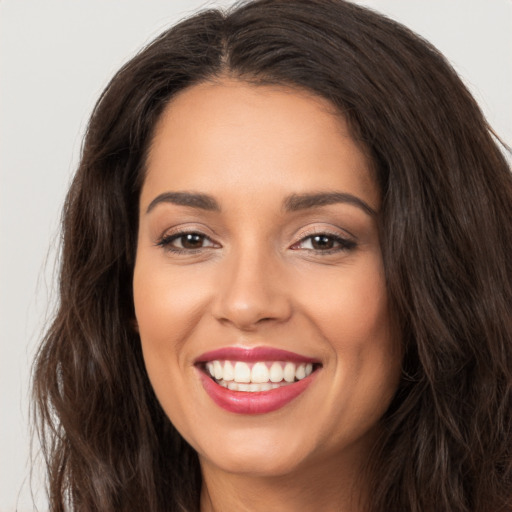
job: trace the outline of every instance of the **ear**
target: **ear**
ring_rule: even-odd
[[[130,320],[130,324],[131,328],[136,332],[139,333],[139,328],[138,323],[135,317]]]

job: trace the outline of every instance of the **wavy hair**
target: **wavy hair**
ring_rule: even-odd
[[[228,76],[258,84],[280,84],[303,88],[329,100],[348,121],[352,134],[369,155],[382,196],[379,229],[390,303],[402,334],[404,361],[399,387],[382,421],[381,435],[366,466],[372,489],[370,512],[495,512],[512,510],[512,177],[509,166],[479,108],[452,68],[436,49],[406,28],[372,11],[342,0],[255,0],[226,11],[207,10],[181,22],[147,46],[115,75],[96,105],[89,124],[77,172],[67,197],[63,214],[63,237],[59,307],[41,345],[34,367],[33,385],[37,427],[48,469],[50,511],[137,511],[164,512],[199,510],[201,475],[197,455],[170,423],[154,395],[144,367],[139,338],[134,326],[132,279],[136,246],[138,200],[144,177],[146,155],[157,119],[174,95],[191,85]]]

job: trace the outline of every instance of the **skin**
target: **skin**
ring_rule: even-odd
[[[390,317],[377,226],[377,216],[354,202],[339,202],[286,212],[283,203],[293,194],[336,192],[353,195],[378,213],[380,198],[366,157],[350,135],[345,123],[326,100],[292,88],[254,85],[228,79],[192,86],[173,99],[156,126],[140,201],[140,219],[134,281],[134,302],[146,367],[157,396],[168,417],[199,455],[204,480],[201,510],[363,511],[366,491],[361,470],[378,432],[378,423],[395,392],[400,371],[399,343]],[[194,360],[203,353],[228,346],[251,347],[275,347],[317,359],[323,364],[304,393],[282,408],[266,414],[244,415],[229,412],[216,405],[203,389]],[[211,195],[219,205],[218,211],[161,201],[148,208],[159,195],[169,192],[191,192]],[[169,238],[182,230],[206,235],[191,249],[183,248],[184,238]],[[326,245],[313,244],[312,235],[327,233]],[[336,236],[350,242],[338,243]]]

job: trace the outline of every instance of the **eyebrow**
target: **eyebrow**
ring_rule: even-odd
[[[151,201],[146,211],[148,213],[161,203],[170,203],[181,206],[185,206],[211,211],[220,211],[220,206],[214,198],[208,195],[200,193],[182,192],[166,192],[159,195]]]
[[[366,213],[372,216],[374,216],[378,213],[364,201],[356,196],[347,193],[339,192],[325,192],[321,193],[316,193],[294,194],[285,199],[284,206],[285,211],[292,212],[318,207],[339,203],[344,203],[353,205],[361,209]]]
[[[367,204],[366,202],[354,195],[342,192],[322,192],[320,193],[315,193],[293,194],[286,198],[283,204],[284,210],[288,212],[292,212],[314,208],[339,203],[344,203],[353,205],[361,209],[366,213],[372,216],[376,216],[376,211]],[[181,206],[185,206],[210,211],[221,211],[219,204],[212,196],[203,193],[185,192],[166,192],[159,195],[151,201],[146,211],[148,213],[161,203],[169,203]]]

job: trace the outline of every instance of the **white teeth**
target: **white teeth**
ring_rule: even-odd
[[[213,364],[214,375],[217,380],[219,380],[223,378],[223,368],[219,361],[215,360]]]
[[[283,369],[280,363],[276,362],[274,362],[270,368],[270,381],[274,383],[281,382],[283,379]]]
[[[269,371],[265,363],[261,362],[257,362],[253,367],[251,371],[251,382],[256,383],[265,383],[269,381]]]
[[[289,362],[285,365],[283,373],[284,375],[284,380],[287,382],[294,382],[295,378],[295,364]]]
[[[234,370],[233,366],[230,361],[226,361],[224,365],[224,369],[222,378],[226,381],[230,381],[234,380]]]
[[[258,392],[267,391],[278,388],[284,386],[289,385],[289,383],[283,383],[279,384],[273,383],[239,383],[232,381],[229,382],[221,381],[220,380],[219,385],[233,391],[254,392]]]
[[[238,361],[235,365],[234,370],[234,381],[241,383],[249,383],[251,380],[251,370],[247,363]]]
[[[214,360],[206,363],[206,370],[215,380],[225,387],[239,391],[265,391],[284,384],[291,383],[303,379],[311,374],[313,370],[313,363],[302,363],[298,364],[291,362],[261,362],[249,363],[241,361],[230,361]],[[243,384],[242,389],[240,389],[240,384]]]

